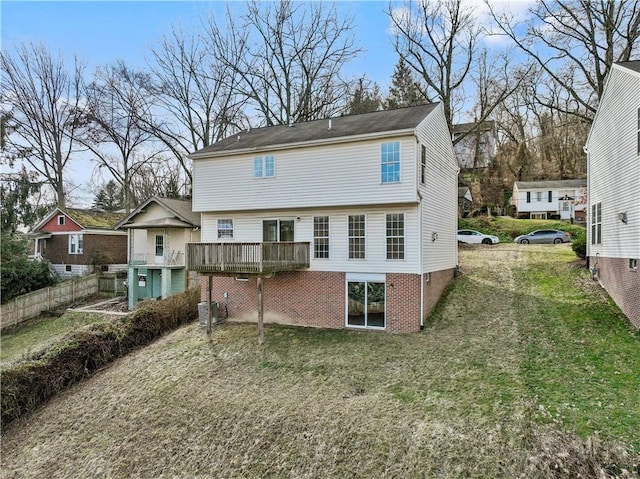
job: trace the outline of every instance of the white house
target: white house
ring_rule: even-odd
[[[202,214],[202,244],[190,244],[187,250],[187,267],[209,277],[202,280],[202,297],[218,301],[232,319],[255,321],[263,277],[265,321],[333,328],[367,328],[397,332],[417,331],[454,274],[457,263],[457,164],[441,104],[418,106],[244,131],[190,155],[193,160],[193,210]]]
[[[529,219],[551,219],[574,220],[581,222],[585,222],[587,179],[572,179],[570,180],[540,181],[525,182],[519,181],[514,183],[511,203],[515,208],[517,217]]]
[[[640,272],[637,265],[640,260],[640,60],[613,64],[585,146],[588,165],[588,234],[587,249],[590,265],[597,273],[599,281],[636,327],[640,329]]]
[[[188,276],[185,266],[185,253],[186,243],[200,241],[200,214],[192,212],[191,200],[172,199],[153,196],[142,204],[116,225],[116,229],[128,231],[128,271],[127,280],[129,309],[133,308],[139,299],[152,298],[165,298],[185,290],[188,285]]]

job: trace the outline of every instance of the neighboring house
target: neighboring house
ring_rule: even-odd
[[[454,125],[453,132],[454,149],[459,167],[463,170],[489,167],[496,153],[495,125],[493,121],[485,121],[479,125],[476,123],[467,123]],[[466,134],[459,142],[455,140]]]
[[[586,143],[589,185],[587,238],[587,251],[590,266],[596,270],[599,281],[635,326],[640,329],[640,184],[640,60],[614,64],[611,69],[595,116]]]
[[[127,282],[129,307],[132,310],[139,299],[152,298],[166,298],[187,288],[189,279],[185,267],[185,244],[200,241],[200,214],[192,212],[192,200],[169,199],[153,196],[116,225],[117,229],[128,231],[129,245]]]
[[[273,126],[243,132],[193,153],[193,209],[202,215],[202,244],[190,244],[187,250],[187,267],[209,277],[202,280],[202,299],[210,297],[225,306],[231,319],[254,321],[261,316],[260,300],[263,296],[266,321],[330,328],[368,328],[397,332],[417,332],[454,274],[457,264],[457,164],[441,104],[432,104],[281,126]]]
[[[584,222],[586,217],[586,197],[587,179],[572,179],[570,180],[538,181],[527,182],[519,181],[514,183],[511,203],[515,208],[515,214],[517,218],[534,219],[557,219]]]
[[[469,187],[463,186],[465,187],[458,187],[458,216],[462,218],[466,217],[471,211],[471,207],[473,199]]]
[[[124,214],[94,210],[56,207],[31,231],[34,242],[34,256],[48,260],[58,275],[64,278],[89,274],[93,272],[111,272],[125,269],[127,258],[127,240],[125,232],[114,230],[115,225],[123,218]]]

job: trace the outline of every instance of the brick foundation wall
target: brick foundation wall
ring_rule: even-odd
[[[277,273],[274,277],[263,280],[264,322],[340,329],[345,328],[345,273],[335,272],[303,271]],[[386,331],[394,333],[404,333],[420,331],[420,274],[398,274],[386,275]],[[257,287],[255,278],[251,278],[247,281],[239,281],[230,277],[212,276],[212,300],[219,302],[222,307],[225,303],[224,292],[228,293],[227,304],[229,320],[257,322]],[[447,281],[444,285],[433,285],[425,289],[431,295],[443,290],[453,274],[452,270],[442,275],[432,275],[432,283],[441,279]],[[202,276],[200,280],[202,302],[208,299],[208,277]],[[429,304],[437,302],[439,297],[429,300]]]
[[[640,329],[640,268],[635,271],[631,270],[629,266],[629,259],[600,257],[597,259],[598,277],[599,281],[623,312],[637,329]],[[596,259],[592,256],[588,264],[592,265],[596,264]]]
[[[449,269],[430,273],[430,280],[427,282],[427,274],[425,274],[424,289],[424,302],[423,317],[426,318],[434,308],[440,299],[442,294],[452,280],[454,276],[455,269]]]

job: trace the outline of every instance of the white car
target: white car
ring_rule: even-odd
[[[487,235],[477,231],[473,230],[457,230],[457,240],[460,242],[472,244],[499,244],[499,238],[495,236],[491,235]]]

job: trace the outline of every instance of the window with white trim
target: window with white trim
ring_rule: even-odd
[[[404,213],[397,213],[395,214],[386,214],[386,243],[387,259],[404,259],[404,244],[405,240],[404,235]]]
[[[83,254],[83,234],[69,234],[69,254]]]
[[[329,216],[316,216],[314,219],[314,258],[319,259],[329,259]]]
[[[381,182],[385,183],[400,182],[400,142],[391,142],[381,144]]]
[[[601,202],[592,205],[591,216],[591,244],[602,244],[602,209]]]
[[[217,219],[217,239],[233,239],[233,219]]]
[[[164,256],[164,235],[155,235],[155,255],[156,257],[160,257]]]
[[[275,157],[272,155],[266,155],[268,156],[254,158],[254,178],[275,177]]]
[[[348,247],[349,259],[365,259],[365,215],[349,215],[348,220]]]
[[[66,220],[64,215],[59,215],[57,218],[57,224],[60,226],[65,225]]]
[[[536,201],[538,202],[542,202],[543,200],[542,201],[543,196],[543,192],[539,191],[537,192],[536,193]]]

